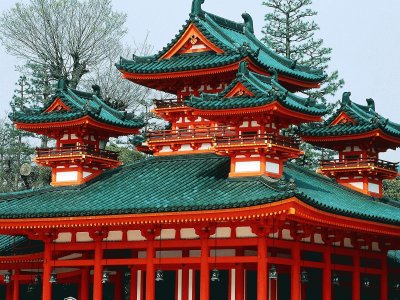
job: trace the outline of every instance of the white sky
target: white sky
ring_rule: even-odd
[[[400,0],[384,0],[379,2],[371,0],[315,0],[312,8],[319,13],[315,19],[320,26],[319,36],[324,39],[325,45],[333,48],[331,68],[339,70],[341,77],[345,79],[346,83],[344,91],[352,91],[352,100],[364,104],[366,98],[374,98],[379,113],[395,122],[400,123],[399,94],[397,89],[400,85],[400,29],[399,23]],[[127,43],[141,42],[149,32],[149,41],[157,51],[167,44],[175,35],[188,17],[191,6],[191,0],[112,0],[115,10],[127,12],[128,16],[127,26],[128,30]],[[262,0],[206,0],[203,9],[229,19],[241,22],[241,14],[246,11],[253,16],[256,33],[259,37],[264,22],[264,18],[267,8],[261,5]],[[19,62],[14,58],[5,53],[4,49],[0,47],[0,115],[8,109],[8,104],[12,96],[18,75],[14,68]],[[0,12],[11,8],[18,1],[10,0],[0,0]],[[400,151],[395,152],[391,151],[381,156],[385,159],[400,161]],[[336,95],[336,100],[341,97],[342,91]]]

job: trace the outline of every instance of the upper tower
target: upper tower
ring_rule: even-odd
[[[314,145],[335,150],[339,152],[338,159],[327,161],[322,161],[318,171],[327,176],[335,178],[338,182],[351,188],[376,197],[382,197],[382,180],[387,179],[395,179],[398,175],[398,163],[387,162],[379,159],[379,153],[387,151],[389,149],[395,149],[400,146],[400,125],[392,122],[384,118],[375,111],[375,104],[373,99],[367,99],[367,106],[354,103],[350,99],[350,92],[345,92],[343,96],[340,108],[336,111],[334,115],[324,123],[320,124],[305,125],[301,127],[300,134],[305,141]]]
[[[193,114],[223,125],[230,129],[231,135],[215,135],[213,142],[213,148],[218,154],[230,156],[231,160],[231,169],[230,176],[251,176],[266,175],[274,177],[281,177],[283,170],[283,163],[288,159],[297,157],[303,153],[299,148],[300,144],[297,138],[285,134],[284,130],[291,125],[298,125],[304,123],[320,121],[326,110],[324,106],[318,105],[311,99],[303,99],[286,90],[278,81],[278,77],[276,73],[271,77],[264,76],[250,71],[247,66],[248,62],[241,62],[236,78],[219,94],[203,94],[199,97],[192,96],[190,100],[186,101],[186,105],[193,109]]]
[[[116,65],[124,78],[145,86],[176,95],[175,99],[161,100],[155,101],[155,113],[170,123],[170,130],[150,133],[148,143],[150,150],[159,155],[164,155],[188,153],[202,153],[212,151],[212,140],[214,136],[232,136],[232,132],[223,125],[230,122],[219,122],[219,118],[208,119],[206,115],[193,112],[195,107],[189,107],[185,102],[191,95],[199,97],[203,94],[212,94],[223,93],[228,85],[236,78],[240,63],[246,62],[248,70],[253,73],[268,77],[273,76],[276,83],[289,93],[319,87],[319,83],[326,77],[320,70],[314,70],[298,64],[275,53],[261,42],[254,34],[253,21],[250,15],[246,13],[242,15],[243,23],[238,23],[204,11],[201,7],[205,0],[193,0],[190,16],[180,31],[170,43],[154,56],[140,57],[135,56],[130,60],[121,58],[120,62]]]
[[[253,21],[250,15],[245,12],[242,16],[244,23],[234,22],[202,10],[201,5],[205,0],[193,0],[190,16],[180,31],[171,42],[155,55],[144,57],[133,56],[131,60],[121,58],[117,66],[123,77],[136,83],[163,91],[168,93],[185,96],[192,94],[196,95],[200,92],[217,92],[222,90],[221,84],[229,84],[235,77],[240,61],[248,61],[250,70],[265,75],[271,75],[270,68],[274,68],[278,73],[278,81],[291,92],[320,87],[319,84],[325,77],[322,71],[308,68],[275,53],[259,40],[254,34]]]
[[[60,80],[56,92],[46,106],[39,110],[15,112],[9,116],[17,128],[50,137],[56,141],[55,148],[37,149],[35,160],[39,165],[52,167],[52,185],[72,185],[81,184],[101,174],[103,170],[117,167],[121,164],[118,160],[118,153],[106,150],[106,145],[110,137],[117,137],[123,135],[136,134],[144,124],[141,120],[134,119],[127,113],[114,110],[102,100],[99,86],[93,86],[93,93],[82,92],[68,88],[65,80]]]

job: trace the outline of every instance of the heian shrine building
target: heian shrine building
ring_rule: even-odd
[[[193,0],[190,17],[175,38],[158,53],[152,56],[123,59],[116,65],[123,78],[144,86],[175,95],[175,99],[155,100],[155,113],[169,123],[168,130],[147,132],[147,141],[137,148],[149,155],[144,160],[122,167],[117,154],[105,149],[109,138],[139,133],[144,123],[130,114],[112,109],[103,99],[98,86],[91,93],[74,90],[61,80],[51,102],[38,111],[14,113],[11,117],[17,128],[47,136],[55,140],[55,148],[37,150],[35,163],[52,168],[52,186],[38,189],[0,195],[0,299],[63,299],[69,297],[81,300],[95,299],[176,300],[239,300],[398,299],[400,287],[400,272],[396,263],[396,250],[400,249],[400,204],[382,196],[382,180],[397,178],[399,165],[379,159],[379,153],[400,147],[400,126],[379,115],[371,98],[364,106],[352,101],[349,93],[344,93],[340,108],[329,118],[322,120],[328,110],[313,99],[300,97],[297,92],[318,88],[326,75],[277,55],[255,37],[251,15],[243,14],[243,23],[237,23],[204,11],[201,6],[205,0]],[[303,154],[300,148],[301,140],[316,146],[337,151],[339,158],[322,162],[316,173],[291,162]],[[292,126],[298,129],[294,136]]]

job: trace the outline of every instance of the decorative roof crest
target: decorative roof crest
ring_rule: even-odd
[[[249,32],[253,34],[254,34],[254,25],[253,20],[251,16],[251,15],[246,12],[242,14],[242,17],[244,21],[244,29],[243,27],[244,33]]]
[[[191,15],[196,16],[203,13],[203,11],[201,7],[202,4],[204,4],[205,0],[192,0],[192,2]]]
[[[60,78],[58,81],[57,86],[57,90],[62,91],[66,90],[68,87],[68,85],[69,81],[65,78]]]
[[[372,98],[368,98],[367,100],[366,98],[366,101],[368,105],[369,109],[375,112],[375,102]]]
[[[351,105],[351,99],[350,101],[351,92],[344,92],[342,96],[342,98],[341,105],[343,106],[347,105]]]
[[[278,80],[278,73],[276,69],[274,68],[269,68],[269,72],[271,73],[272,77],[273,80],[277,82]]]
[[[248,66],[248,62],[244,61],[242,61],[239,63],[238,74],[239,75],[248,76],[249,74]]]
[[[99,85],[95,84],[93,85],[92,86],[92,87],[94,95],[100,98],[102,98],[101,89]]]

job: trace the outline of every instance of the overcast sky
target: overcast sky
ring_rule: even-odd
[[[315,19],[320,26],[319,36],[324,39],[325,45],[333,48],[331,68],[339,71],[341,77],[345,79],[346,83],[344,90],[352,92],[352,100],[364,104],[366,98],[374,98],[378,112],[396,122],[400,123],[399,95],[398,88],[400,84],[400,61],[399,57],[400,45],[400,28],[399,24],[400,0],[392,0],[375,1],[369,0],[314,0],[313,9],[317,11],[318,15]],[[189,14],[192,0],[112,0],[115,10],[127,12],[128,16],[127,27],[129,32],[125,42],[131,44],[142,41],[149,32],[149,43],[153,44],[156,52],[168,43],[183,25]],[[261,5],[262,0],[206,0],[203,9],[235,21],[242,22],[241,14],[246,11],[253,16],[256,33],[260,37],[267,8]],[[5,53],[4,49],[0,47],[0,85],[1,89],[0,98],[0,114],[8,109],[8,104],[11,98],[18,75],[15,68],[19,61]],[[0,12],[13,7],[17,1],[11,0],[0,0]],[[386,153],[381,157],[395,161],[400,161],[400,151]],[[342,90],[335,98],[341,98]]]

